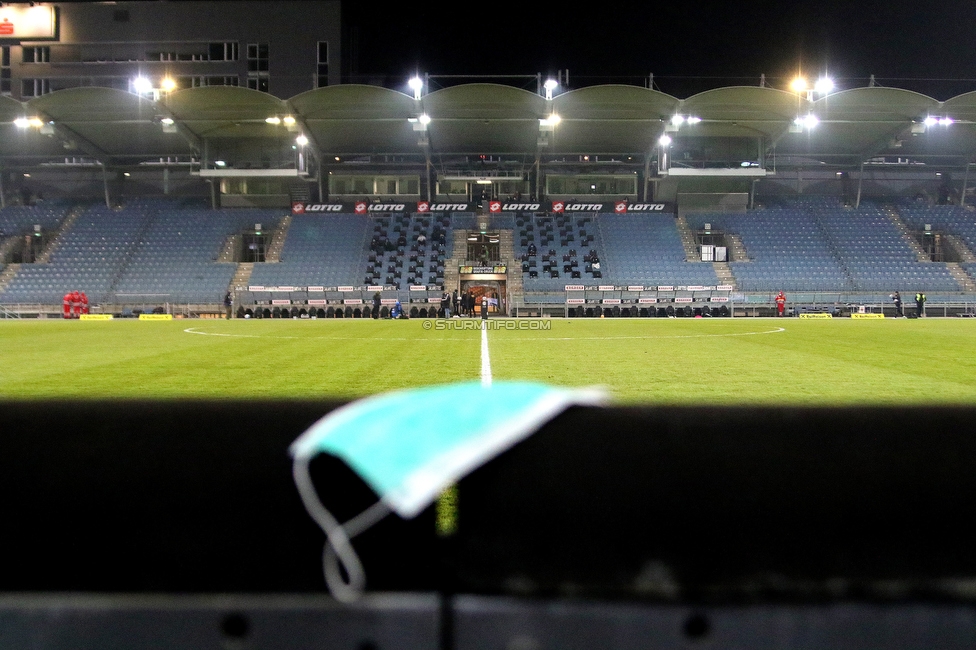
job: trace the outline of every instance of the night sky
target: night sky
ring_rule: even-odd
[[[842,88],[865,86],[873,73],[879,85],[909,88],[942,99],[976,89],[976,1],[908,2],[901,0],[828,1],[760,0],[714,3],[687,0],[683,2],[590,2],[581,8],[568,3],[492,2],[473,14],[464,4],[436,4],[434,8],[392,11],[372,3],[348,2],[343,4],[344,21],[351,37],[353,73],[407,76],[416,71],[439,75],[552,74],[568,68],[571,87],[616,81],[636,84],[653,72],[656,87],[679,97],[709,88],[738,84],[756,84],[764,73],[770,85],[782,87],[799,69],[809,78],[830,73]]]

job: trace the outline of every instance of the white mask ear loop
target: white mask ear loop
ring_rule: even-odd
[[[351,539],[366,530],[390,512],[388,506],[381,501],[374,504],[360,514],[344,523],[340,523],[324,506],[319,499],[309,473],[310,458],[302,456],[296,458],[293,465],[293,478],[304,505],[309,514],[324,532],[327,538],[323,553],[323,572],[326,583],[333,597],[342,602],[352,602],[360,597],[365,587],[366,577],[362,564],[351,543]],[[340,564],[349,580],[343,579],[340,569]]]

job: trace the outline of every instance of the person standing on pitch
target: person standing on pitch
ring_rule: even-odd
[[[922,292],[918,292],[915,297],[916,305],[916,315],[920,318],[925,316],[924,308],[924,304],[926,300],[926,295]]]
[[[71,292],[69,292],[64,295],[63,300],[63,319],[71,319]]]
[[[487,294],[483,294],[481,300],[481,316],[482,320],[488,320],[488,313],[489,299]]]
[[[227,291],[225,295],[223,303],[225,308],[226,315],[226,319],[231,319],[232,315],[232,307],[233,301],[232,296],[230,291]]]
[[[441,308],[442,314],[444,318],[451,318],[451,294],[445,290],[442,294],[441,301]]]
[[[457,289],[454,289],[452,296],[452,300],[453,314],[458,317],[460,313],[459,310],[459,297]]]
[[[896,312],[896,317],[902,317],[904,316],[901,297],[899,291],[895,291],[891,296],[895,306]]]
[[[372,299],[373,311],[372,313],[373,319],[379,319],[380,312],[382,303],[382,300],[380,292],[375,292]]]
[[[784,292],[782,290],[776,295],[775,299],[777,312],[777,317],[783,317],[784,315],[786,299]]]

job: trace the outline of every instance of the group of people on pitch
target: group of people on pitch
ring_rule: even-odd
[[[89,314],[89,303],[86,293],[75,290],[67,293],[63,296],[62,313],[64,319],[79,318],[81,314]]]
[[[915,294],[916,312],[916,317],[923,317],[925,313],[924,307],[927,297],[924,292],[919,292]],[[895,305],[896,311],[896,317],[901,317],[905,316],[903,309],[902,299],[899,291],[895,291],[890,297]]]

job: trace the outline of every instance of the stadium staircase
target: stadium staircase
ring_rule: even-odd
[[[254,269],[254,263],[242,262],[237,265],[237,268],[228,288],[232,293],[239,291],[245,291],[249,285],[250,278]]]
[[[219,263],[234,263],[239,244],[241,240],[241,234],[233,234],[227,238],[216,260]]]
[[[108,288],[108,293],[113,296],[119,288],[119,285],[122,281],[142,243],[146,240],[148,234],[152,229],[158,213],[154,210],[150,211],[146,211],[143,223],[135,238],[130,244],[121,261]]]
[[[273,234],[271,242],[268,247],[265,254],[265,263],[277,263],[281,261],[281,255],[292,219],[291,215],[287,215],[282,217],[278,225]]]
[[[915,254],[919,262],[930,262],[931,259],[902,218],[896,206],[892,204],[884,204],[883,210]]]
[[[751,262],[752,260],[739,234],[726,232],[726,240],[729,247],[730,259],[737,262]]]
[[[699,248],[693,231],[689,225],[685,216],[682,214],[676,218],[676,224],[685,254],[687,262],[696,263],[701,261]],[[735,279],[730,267],[727,262],[712,262],[712,266],[718,281],[719,285],[730,285],[735,286]],[[739,243],[741,248],[741,239]]]
[[[0,293],[2,293],[7,287],[10,282],[16,275],[21,268],[21,264],[15,264],[7,264],[0,273]]]
[[[21,244],[23,238],[19,236],[10,236],[2,241],[0,244],[0,264],[11,255],[14,248]]]
[[[78,217],[85,212],[85,207],[78,206],[69,211],[65,218],[54,232],[52,237],[47,246],[42,251],[34,263],[48,263],[53,252],[56,251],[63,241],[64,237],[71,229]]]
[[[63,240],[63,236],[69,232],[72,226],[79,216],[84,212],[84,207],[77,206],[69,211],[65,217],[53,231],[51,237],[34,262],[36,264],[48,263],[51,255],[60,245]],[[4,291],[22,268],[22,264],[7,264],[0,273],[0,294]],[[19,237],[11,237],[5,241],[0,249],[0,260],[4,259],[11,248],[21,242]]]
[[[499,254],[500,258],[507,266],[507,276],[506,285],[508,296],[508,304],[512,304],[512,298],[523,294],[522,274],[519,262],[516,257],[514,242],[514,231],[510,229],[503,229],[499,231]]]
[[[736,282],[730,266],[727,262],[713,262],[713,266],[719,285],[730,285],[734,287],[736,286]]]
[[[964,292],[971,293],[976,293],[976,282],[965,270],[959,263],[951,262],[947,262],[946,267],[952,277],[959,285]]]
[[[467,238],[469,231],[464,229],[453,229],[453,238],[452,257],[445,261],[444,280],[444,288],[451,291],[459,287],[459,267],[466,261],[464,257],[467,250]]]
[[[697,245],[694,234],[688,224],[684,215],[678,215],[675,221],[683,248],[685,253],[686,261],[691,262],[697,262],[701,261]]]

